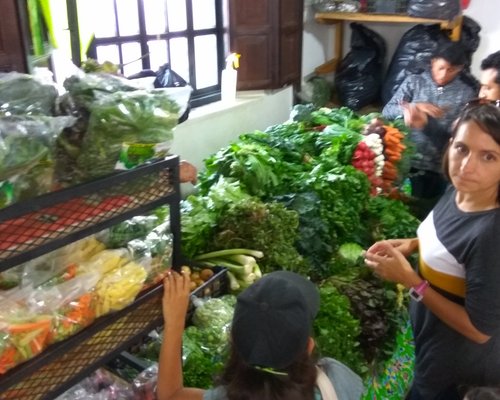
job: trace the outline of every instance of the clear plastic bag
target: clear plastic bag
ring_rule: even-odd
[[[16,72],[11,72],[7,73],[0,73],[0,115],[44,115],[49,116],[54,115],[56,100],[58,96],[58,92],[55,85],[51,85],[45,84],[33,76]]]
[[[0,310],[0,374],[4,373],[10,369],[34,357],[43,351],[48,346],[53,320],[51,314],[44,314],[39,310],[32,310],[26,305],[28,296],[32,288],[20,289],[16,288],[0,296],[0,302],[3,306]]]
[[[0,207],[7,206],[15,202],[37,196],[52,190],[53,180],[55,143],[58,136],[64,128],[72,125],[76,119],[69,117],[21,116],[5,116],[0,118],[0,182],[3,182],[2,189]],[[5,192],[10,189],[10,193]]]

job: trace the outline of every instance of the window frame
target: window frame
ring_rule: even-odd
[[[187,25],[185,30],[158,34],[147,34],[143,0],[136,0],[138,11],[139,34],[123,36],[117,36],[102,38],[93,38],[92,43],[87,52],[87,57],[97,59],[97,46],[118,45],[119,63],[123,65],[123,57],[122,44],[127,43],[139,43],[142,55],[144,55],[141,59],[143,71],[151,68],[147,42],[151,40],[167,40],[167,53],[170,59],[168,42],[172,39],[179,38],[186,38],[187,42],[189,62],[189,77],[184,77],[194,89],[191,98],[191,106],[196,107],[220,100],[221,80],[221,72],[224,67],[225,51],[227,40],[227,14],[224,7],[228,7],[225,0],[214,0],[216,25],[212,28],[199,29],[195,30],[193,26],[193,5],[192,0],[185,0],[186,6],[186,19]],[[216,84],[202,89],[197,89],[196,80],[195,37],[214,34],[216,38],[217,64],[217,71]],[[72,13],[76,14],[76,0],[67,0],[68,16]],[[113,0],[115,17],[115,23],[118,30],[118,16],[116,3],[120,0]],[[70,32],[78,32],[78,29],[70,28]],[[81,65],[81,60],[76,60],[75,64]],[[74,3],[75,9],[71,9],[70,3]],[[73,17],[73,24],[77,21],[77,17]],[[73,57],[76,52],[73,48]]]

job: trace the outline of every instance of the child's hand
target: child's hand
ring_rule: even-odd
[[[189,277],[171,270],[170,272],[164,280],[164,293],[162,303],[165,329],[174,327],[184,329],[185,322],[190,296],[190,281]]]

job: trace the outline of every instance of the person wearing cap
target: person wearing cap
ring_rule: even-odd
[[[361,378],[343,364],[331,358],[322,358],[317,363],[313,356],[314,342],[311,336],[312,326],[320,305],[319,291],[313,283],[296,273],[285,271],[277,271],[266,275],[238,295],[232,322],[230,351],[229,358],[215,388],[207,390],[183,387],[181,354],[182,348],[182,337],[190,295],[189,277],[173,272],[164,280],[163,312],[164,316],[164,338],[160,353],[157,390],[157,400],[237,400],[248,399],[271,400],[359,400],[364,390]]]
[[[489,55],[484,59],[482,61],[480,66],[481,70],[479,98],[492,101],[500,101],[500,51],[498,51]]]

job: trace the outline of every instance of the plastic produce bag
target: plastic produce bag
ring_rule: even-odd
[[[58,92],[54,85],[48,85],[41,82],[31,75],[13,72],[7,73],[0,73],[0,115],[43,115],[50,116],[54,115],[56,100],[58,96]]]
[[[55,399],[58,400],[140,400],[134,394],[133,390],[130,384],[124,381],[110,372],[102,368],[100,368],[91,375],[70,389],[60,396]]]
[[[33,308],[43,309],[44,312],[53,316],[52,321],[51,333],[49,337],[49,344],[63,340],[73,335],[91,324],[95,318],[95,311],[96,297],[93,290],[100,276],[95,272],[77,276],[70,280],[51,287],[40,287],[29,294],[28,305]]]
[[[104,245],[92,236],[80,240],[41,256],[15,267],[10,270],[20,270],[22,278],[21,284],[23,287],[31,285],[35,288],[39,286],[50,287],[74,278],[81,269],[80,264],[89,260],[96,254],[100,252],[104,249]]]
[[[166,93],[160,90],[149,91],[138,90],[133,92],[117,92],[106,97],[92,106],[88,130],[84,138],[77,163],[81,181],[94,179],[111,173],[115,170],[130,169],[150,159],[167,156],[173,139],[173,130],[177,123],[179,107]]]
[[[142,288],[147,276],[147,272],[142,266],[132,261],[119,268],[117,268],[106,274],[102,278],[98,283],[96,287],[97,300],[96,317],[104,315],[110,312],[121,310],[133,302],[135,298]]]
[[[0,310],[0,374],[4,373],[10,369],[28,360],[42,352],[48,345],[52,323],[52,316],[48,314],[43,314],[35,310],[31,310],[25,305],[28,294],[33,288],[20,290],[16,288],[3,295],[0,295],[0,302],[2,306]]]
[[[460,0],[409,0],[407,9],[408,15],[415,17],[440,19],[447,20],[451,20],[459,14],[461,10]]]
[[[75,120],[71,117],[21,116],[0,117],[0,183],[2,183],[0,193],[0,208],[7,206],[15,202],[40,195],[51,190],[53,182],[55,142],[59,134],[64,128],[72,125]]]
[[[192,88],[184,78],[171,69],[170,64],[166,63],[160,67],[156,74],[156,78],[153,83],[155,88],[163,88],[167,89],[167,92],[180,106],[178,123],[181,123],[188,119],[189,113],[191,108],[190,103]]]
[[[154,285],[160,282],[165,276],[166,272],[170,270],[173,250],[173,236],[171,232],[169,222],[160,225],[155,228],[145,237],[141,239],[135,239],[128,242],[127,247],[131,255],[132,259],[144,267],[147,272],[147,277],[145,281],[145,285]]]
[[[358,23],[351,23],[352,36],[351,37],[351,50],[340,63],[339,67],[335,76],[335,88],[342,105],[357,110],[365,106],[375,102],[379,99],[382,79],[382,70],[386,49],[384,40],[380,35]]]
[[[144,400],[156,400],[156,390],[158,375],[158,364],[154,363],[143,371],[133,380],[132,385],[133,391],[137,399]]]
[[[157,226],[159,225],[159,218],[155,215],[148,215],[146,216],[136,216],[113,226],[104,232],[102,234],[100,238],[105,244],[107,248],[115,248],[126,247],[128,242],[134,239],[143,238]]]

